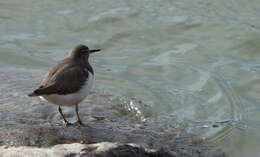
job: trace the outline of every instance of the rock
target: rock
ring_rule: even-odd
[[[135,130],[134,132],[123,131],[101,123],[96,123],[91,125],[91,127],[86,127],[80,128],[72,126],[68,127],[62,126],[52,126],[39,128],[29,127],[9,130],[8,135],[3,133],[7,131],[0,131],[0,137],[2,146],[0,148],[0,156],[6,157],[21,156],[32,157],[37,156],[69,157],[78,157],[82,156],[97,157],[164,157],[226,157],[228,156],[221,151],[217,150],[203,150],[202,152],[203,145],[199,145],[199,146],[192,142],[186,143],[187,139],[183,140],[173,140],[168,143],[165,139],[165,143],[158,142],[159,137],[155,134],[147,133],[145,136],[142,131]],[[114,141],[112,142],[101,142],[103,141]],[[134,142],[131,144],[125,144],[130,142]]]
[[[157,151],[156,150],[144,149],[144,148],[134,144],[122,144],[106,142],[100,142],[102,143],[92,144],[81,144],[77,143],[69,144],[62,144],[54,146],[50,148],[46,148],[22,147],[15,147],[5,148],[1,147],[0,150],[0,156],[3,157],[25,157],[23,156],[30,157],[44,157],[48,156],[55,157],[91,157],[174,157],[176,156],[172,154],[163,150]]]
[[[50,123],[46,121],[37,122],[38,119],[23,122],[19,121],[14,124],[5,122],[8,125],[3,125],[0,128],[0,146],[2,146],[0,150],[0,156],[15,156],[14,154],[19,152],[23,156],[35,156],[35,154],[45,156],[84,156],[83,153],[87,156],[99,157],[126,156],[132,156],[134,155],[142,157],[162,156],[191,157],[226,157],[228,156],[219,150],[214,151],[214,148],[209,148],[198,138],[185,132],[184,130],[180,130],[179,127],[165,126],[159,123],[166,120],[160,118],[140,123],[137,121],[131,118],[119,120],[108,120],[114,118],[107,114],[105,120],[94,120],[85,116],[83,116],[87,125],[86,127],[69,126],[67,127],[61,123]],[[131,144],[125,144],[128,143],[135,143],[135,145]],[[102,143],[104,142],[112,142],[110,143]],[[97,151],[99,150],[107,150],[105,151]]]
[[[174,152],[165,151],[164,149],[159,150],[155,150],[144,148],[139,145],[133,144],[122,144],[107,142],[100,142],[102,143],[90,144],[81,144],[77,143],[69,144],[61,144],[53,146],[50,148],[38,148],[25,146],[17,147],[10,147],[8,148],[0,147],[0,156],[3,157],[44,157],[48,156],[53,157],[188,157],[188,156]],[[204,157],[203,153],[191,156],[194,157]],[[218,156],[213,157],[227,157],[223,154]],[[206,156],[209,157],[211,156]]]

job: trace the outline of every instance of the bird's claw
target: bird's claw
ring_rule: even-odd
[[[73,124],[69,122],[64,122],[66,123],[66,127],[73,125]]]
[[[76,125],[82,127],[86,126],[82,121],[78,120],[78,121],[74,123]]]

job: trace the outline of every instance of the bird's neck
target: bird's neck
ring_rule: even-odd
[[[83,68],[87,68],[88,71],[93,75],[94,75],[94,71],[92,67],[88,61],[88,58],[81,58],[73,61],[76,61],[74,62],[81,65],[79,66],[85,67]]]

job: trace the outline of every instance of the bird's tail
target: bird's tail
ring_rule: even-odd
[[[27,95],[30,97],[33,97],[38,96],[35,92],[33,92]]]
[[[39,90],[43,88],[43,86],[40,86],[40,87],[32,92],[33,93],[28,94],[29,98],[30,97],[40,96],[41,94],[40,95]]]

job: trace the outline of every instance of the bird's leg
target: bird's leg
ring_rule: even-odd
[[[64,115],[60,106],[58,108],[59,112],[64,120],[64,121],[66,124],[66,126],[71,125],[73,125],[71,123],[67,121]]]
[[[78,109],[78,104],[76,104],[75,109],[77,117],[77,122],[75,122],[81,126],[85,126],[83,122],[81,120],[79,116]]]

